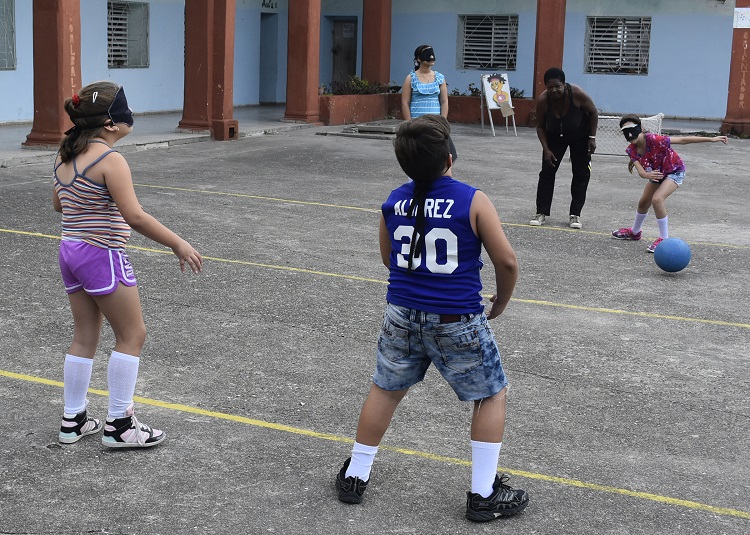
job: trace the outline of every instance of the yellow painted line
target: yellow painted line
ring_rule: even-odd
[[[627,315],[648,318],[674,320],[679,321],[692,322],[715,325],[735,327],[750,329],[750,324],[698,318],[669,315],[636,311],[632,311],[576,305],[566,304],[540,300],[512,298],[512,301],[543,306],[558,307],[568,309],[610,314]]]
[[[229,196],[234,197],[247,198],[285,203],[336,208],[361,211],[373,213],[380,213],[380,209],[367,208],[352,206],[289,199],[238,193],[227,192],[199,189],[185,188],[134,183],[134,186],[148,188],[169,190],[185,192],[198,193],[210,195]]]
[[[604,236],[612,238],[610,233],[577,229],[572,229],[568,227],[557,227],[545,225],[541,226],[533,226],[523,223],[509,223],[503,222],[503,227],[518,227],[534,229],[534,232],[543,231],[556,231]],[[750,248],[750,246],[733,244],[706,242],[698,242],[685,240],[689,245],[718,247],[745,250]],[[648,243],[648,239],[644,236],[642,243]],[[652,239],[656,239],[657,236],[653,236]]]
[[[376,213],[380,213],[380,209],[366,208],[347,205],[314,202],[247,194],[190,188],[134,183],[134,186],[155,189],[160,189],[214,195],[256,199],[261,200],[304,205],[318,206]],[[509,223],[503,222],[503,227],[518,227],[535,229],[535,231],[557,231],[588,234],[594,235],[611,237],[609,233],[590,231],[578,229],[572,229],[568,227],[555,227],[547,225],[535,227],[524,223]],[[698,242],[687,242],[692,245],[714,246],[727,248],[744,249],[750,249],[750,246],[737,245],[720,243]]]
[[[615,494],[722,515],[746,519],[750,519],[750,512],[734,509],[714,506],[698,502],[631,490],[572,479],[526,471],[501,467],[499,471],[520,477],[556,484],[581,488],[597,492],[603,492]],[[222,420],[334,442],[353,443],[353,439],[336,435],[255,419],[233,414],[208,410],[186,405],[135,396],[134,401],[140,404],[158,407],[180,412]],[[471,466],[471,461],[422,451],[385,445],[381,445],[380,449],[422,458],[446,464]],[[63,388],[62,382],[34,376],[12,372],[0,369],[0,376],[35,383]],[[106,397],[109,392],[99,389],[89,389],[90,393]]]
[[[750,324],[745,323],[661,314],[597,307],[592,307],[539,300],[516,298],[511,298],[512,302],[524,303],[533,305],[553,307],[607,314],[625,315],[645,318],[669,320],[750,329]],[[242,265],[292,272],[378,284],[387,284],[387,280],[370,278],[353,275],[313,270],[288,266],[273,265],[249,261],[208,256],[202,256],[203,259],[221,263]],[[32,232],[11,230],[0,228],[0,232],[49,238],[59,240],[60,236],[55,236]],[[168,255],[174,254],[169,250],[129,245],[128,248],[142,251]],[[491,296],[487,294],[483,296],[487,299]]]
[[[8,229],[0,228],[0,232],[11,234],[14,234],[30,236],[41,237],[55,239],[60,240],[60,236],[49,235],[41,233],[35,232],[24,231],[12,229]]]

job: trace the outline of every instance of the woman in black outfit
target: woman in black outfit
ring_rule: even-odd
[[[565,152],[569,146],[572,167],[571,200],[569,215],[569,224],[571,228],[581,229],[580,213],[585,202],[587,188],[590,177],[590,157],[596,148],[595,138],[598,122],[598,111],[590,96],[577,85],[565,84],[565,73],[557,68],[549,68],[544,75],[546,90],[539,95],[536,102],[537,133],[543,149],[542,169],[539,175],[536,204],[536,216],[529,223],[536,226],[542,225],[550,214],[554,188],[555,176]]]

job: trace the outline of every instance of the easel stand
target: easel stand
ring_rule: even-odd
[[[481,85],[480,112],[482,128],[482,132],[484,132],[484,110],[487,109],[488,116],[493,136],[495,136],[495,132],[492,114],[493,107],[490,104],[490,99],[492,98],[486,88],[488,75],[482,75]],[[509,102],[502,102],[499,106],[494,108],[495,109],[499,108],[505,120],[507,134],[509,131],[509,117],[512,121],[514,134],[517,138],[517,133],[513,105]],[[506,80],[508,75],[504,75]]]

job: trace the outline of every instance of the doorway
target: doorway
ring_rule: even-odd
[[[277,103],[278,63],[277,59],[278,51],[278,14],[274,13],[261,13],[260,36],[259,92],[259,104],[273,103]]]
[[[351,76],[356,75],[357,46],[357,20],[334,20],[333,35],[333,45],[332,47],[333,59],[332,82],[345,82]]]

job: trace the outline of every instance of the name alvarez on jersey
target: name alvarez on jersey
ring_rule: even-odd
[[[409,262],[410,246],[414,232],[415,218],[407,216],[414,197],[414,182],[409,182],[393,190],[381,208],[387,230],[391,242],[389,287],[386,300],[394,304],[428,312],[441,313],[475,313],[484,309],[481,304],[481,243],[471,226],[470,209],[476,188],[444,175],[431,184],[424,206],[424,244]]]
[[[450,211],[455,202],[453,199],[436,199],[428,198],[425,200],[424,211],[425,216],[431,218],[443,218],[448,219],[452,217]],[[407,216],[413,199],[406,199],[408,200],[397,201],[394,206],[394,215],[401,216]]]

